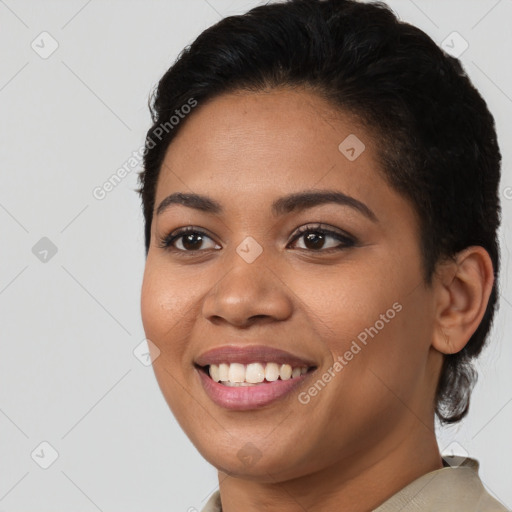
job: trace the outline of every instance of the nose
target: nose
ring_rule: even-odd
[[[245,262],[236,252],[229,262],[229,268],[206,295],[203,300],[202,313],[204,317],[211,322],[217,324],[224,322],[240,328],[248,327],[256,322],[266,323],[286,320],[292,313],[293,307],[292,292],[283,279],[267,264],[263,253],[256,261],[251,263]]]

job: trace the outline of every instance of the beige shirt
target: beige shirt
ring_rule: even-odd
[[[450,465],[443,460],[444,467],[428,473],[416,479],[371,512],[512,512],[489,494],[483,485],[478,474],[479,462],[475,459],[455,456],[450,458],[444,455],[444,459],[449,459]],[[219,490],[215,491],[201,512],[222,512]]]

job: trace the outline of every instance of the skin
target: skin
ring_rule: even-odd
[[[354,118],[336,110],[310,90],[281,88],[259,93],[239,92],[222,95],[197,107],[184,122],[167,151],[158,182],[155,205],[174,192],[204,194],[218,201],[226,212],[214,215],[176,204],[153,216],[151,241],[142,285],[141,310],[146,335],[161,352],[152,363],[160,388],[175,417],[203,457],[218,469],[223,512],[285,511],[371,510],[421,475],[443,467],[434,431],[434,394],[444,354],[460,351],[481,322],[492,286],[492,262],[482,247],[469,247],[453,260],[439,265],[431,288],[422,281],[418,218],[412,205],[386,183],[380,172],[375,143]],[[267,344],[317,362],[316,376],[284,398],[259,409],[232,412],[213,403],[205,393],[193,363],[194,358],[211,348],[227,345]],[[323,189],[340,191],[366,204],[378,218],[376,223],[351,207],[330,203],[276,217],[270,211],[271,202],[290,193]],[[308,390],[348,350],[358,334],[374,324],[397,302],[403,307],[307,404],[300,403],[297,393]],[[298,227],[317,223],[355,238],[355,245],[347,246],[329,235],[317,249],[303,236],[293,240]],[[164,236],[184,226],[198,227],[209,235],[185,256],[184,239],[176,240],[174,252],[159,246]],[[365,143],[365,150],[352,162],[337,147],[351,133]],[[235,250],[250,235],[264,250],[254,262],[248,264]],[[252,451],[256,456],[248,463],[239,456]],[[339,247],[343,249],[327,253],[328,248]]]

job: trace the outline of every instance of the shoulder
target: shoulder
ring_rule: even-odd
[[[435,510],[437,512],[510,512],[505,506],[489,494],[482,482],[478,473],[479,464],[476,459],[460,457],[460,465],[449,466],[427,473],[412,482],[371,512],[389,512],[399,510],[403,512],[415,512]]]
[[[372,512],[421,512],[429,512],[435,510],[435,512],[512,512],[496,499],[490,495],[484,486],[478,474],[479,464],[476,459],[468,458],[461,458],[459,465],[448,466],[428,473],[415,480],[387,500]],[[222,512],[220,494],[217,490],[212,495],[201,512]]]

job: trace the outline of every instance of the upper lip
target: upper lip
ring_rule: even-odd
[[[310,360],[302,358],[288,352],[265,345],[246,345],[242,346],[230,345],[223,346],[211,349],[203,353],[196,358],[195,363],[200,366],[205,366],[213,364],[230,363],[236,363],[247,364],[255,362],[273,362],[283,364],[289,364],[293,367],[299,366],[300,367],[304,366],[311,367],[316,365]]]

